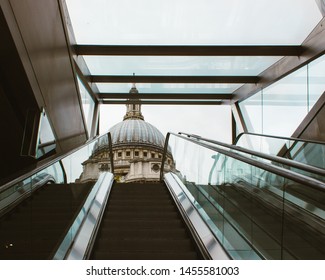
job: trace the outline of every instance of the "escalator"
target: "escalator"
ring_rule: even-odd
[[[178,169],[174,172],[182,183],[184,190],[188,192],[206,220],[210,223],[211,228],[219,241],[232,258],[237,259],[325,259],[325,171],[322,166],[308,165],[304,162],[263,153],[257,150],[252,150],[227,144],[193,135],[182,133],[176,134],[170,133],[169,140]],[[317,143],[318,147],[325,144]],[[308,143],[309,147],[315,143]]]
[[[88,158],[86,151],[92,151],[88,146],[77,155],[73,154],[45,170],[40,171],[3,188],[0,193],[0,214],[6,213],[0,217],[0,259],[92,259],[96,260],[113,259],[125,260],[148,259],[162,260],[172,259],[325,259],[325,171],[318,167],[249,150],[195,136],[186,137],[171,133],[167,138],[161,165],[161,183],[114,183],[113,161],[111,156],[111,172],[103,171],[95,184],[91,183],[78,183],[78,177],[74,177],[73,183],[67,184],[67,174],[71,177],[80,163],[80,157]],[[175,168],[165,173],[164,162],[168,145],[172,146]],[[63,171],[63,164],[71,168]],[[43,182],[48,178],[54,178],[47,183]],[[75,159],[79,164],[73,164]]]
[[[289,259],[323,259],[325,255],[324,225],[318,225],[316,229],[307,224],[298,216],[293,216],[286,213],[284,216],[281,208],[276,207],[282,204],[281,199],[277,202],[264,200],[259,196],[252,195],[245,185],[240,183],[235,185],[213,186],[206,185],[199,188],[202,193],[199,197],[198,192],[194,193],[202,205],[208,205],[204,200],[211,201],[215,204],[219,204],[224,211],[223,215],[226,215],[247,239],[251,240],[253,246],[268,259],[278,259],[282,258]],[[211,208],[206,208],[207,213],[212,217],[217,215],[218,209],[209,207]],[[302,213],[297,210],[296,214],[302,216]],[[283,245],[283,251],[279,250]]]
[[[115,183],[112,188],[108,203],[103,216],[94,246],[90,259],[127,259],[131,260],[140,259],[164,260],[195,259],[202,259],[202,258],[170,194],[166,186],[162,183],[147,183],[143,184],[137,183]]]
[[[24,260],[29,259],[47,259],[51,258],[55,250],[68,230],[76,215],[82,206],[93,184],[91,183],[83,184],[47,184],[34,191],[32,195],[6,214],[0,220],[0,238],[1,242],[0,253],[0,259],[8,259],[6,260],[20,259]]]

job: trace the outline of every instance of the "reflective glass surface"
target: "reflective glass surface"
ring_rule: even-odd
[[[238,0],[221,0],[217,1],[205,0],[186,1],[163,0],[153,1],[148,0],[132,1],[125,0],[119,1],[108,1],[96,0],[92,1],[82,0],[66,0],[76,38],[78,44],[163,44],[167,45],[204,44],[214,44],[223,45],[236,44],[240,45],[249,44],[254,45],[267,44],[276,45],[295,44],[299,45],[312,30],[322,17],[321,13],[315,1],[295,0],[258,0],[248,0],[244,1]]]
[[[212,229],[219,241],[234,259],[324,259],[325,251],[319,247],[320,239],[324,241],[323,228],[318,222],[323,222],[325,217],[325,208],[321,201],[325,196],[325,189],[316,189],[250,164],[222,152],[190,142],[186,139],[171,135],[170,140],[170,145],[176,165],[175,172],[195,199],[195,205],[205,213],[201,216],[213,224]]]
[[[247,134],[243,134],[235,145],[249,149],[267,154],[278,156],[290,159],[297,161],[320,168],[325,169],[324,155],[325,153],[325,144],[319,143],[311,143],[303,141],[304,140],[299,141],[291,140],[280,138],[276,138],[265,136],[253,135]]]
[[[307,67],[305,66],[263,90],[263,133],[265,134],[285,136],[291,136],[308,112],[307,101]]]
[[[324,55],[319,58],[315,60],[308,65],[308,93],[309,91],[308,100],[309,110],[311,109],[321,95],[324,93],[325,89],[325,55]]]
[[[240,105],[248,131],[258,133],[288,137],[291,136],[308,112],[308,95],[307,66],[305,66],[300,69],[278,81],[249,98],[241,102]]]
[[[84,117],[86,122],[88,133],[88,135],[90,135],[92,126],[92,122],[93,118],[95,104],[92,98],[87,90],[79,78],[78,76],[78,81],[79,89],[81,97],[82,104],[83,108]]]
[[[192,84],[166,83],[162,84],[156,83],[137,83],[136,86],[140,93],[185,93],[183,94],[190,93],[225,93],[231,93],[235,90],[239,88],[243,84]],[[100,92],[103,93],[128,93],[133,84],[113,83],[96,83]]]
[[[235,56],[221,56],[219,57],[203,56],[133,56],[83,56],[92,75],[134,75],[159,75],[206,75],[210,76],[227,75],[238,75],[242,76],[249,75],[257,75],[265,69],[280,59],[281,57],[268,56],[264,57],[254,56],[255,57],[245,56],[241,57]]]
[[[239,103],[240,108],[246,125],[248,131],[251,132],[258,133],[262,133],[263,131],[263,126],[262,128],[263,122],[263,109],[262,92],[260,91],[251,97]]]
[[[239,105],[246,125],[249,132],[259,133],[280,136],[291,136],[303,119],[312,108],[323,93],[325,89],[325,57],[324,55],[275,83],[243,101]]]
[[[41,115],[40,125],[39,132],[39,139],[38,148],[36,154],[36,158],[38,158],[46,154],[55,149],[56,145],[55,141],[55,137],[53,133],[52,128],[50,124],[46,113],[44,109]]]
[[[92,188],[97,178],[87,178],[87,180],[80,180],[83,173],[82,163],[87,160],[94,150],[98,141],[108,143],[108,136],[106,135],[90,143],[86,146],[65,157],[65,158],[20,181],[13,185],[0,189],[0,228],[5,230],[0,230],[0,259],[48,259],[52,258],[58,249],[61,257],[64,257],[66,250],[70,245],[78,230],[79,226],[86,211],[82,208],[85,202],[89,202],[96,192]],[[64,244],[59,248],[59,246],[65,235]]]

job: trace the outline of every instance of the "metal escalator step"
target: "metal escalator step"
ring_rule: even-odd
[[[112,205],[108,205],[107,210],[108,212],[117,211],[125,212],[130,211],[134,212],[141,211],[176,211],[174,205],[167,203],[169,204],[159,204],[161,205],[153,204],[138,204],[128,205],[130,204],[124,205],[125,204],[121,205],[116,204]]]
[[[150,193],[168,193],[167,189],[166,188],[148,187],[135,187],[129,188],[117,187],[112,190],[112,193],[137,193],[141,192]]]
[[[132,229],[110,228],[109,226],[108,228],[104,228],[101,230],[100,237],[106,237],[115,239],[119,238],[124,239],[128,238],[132,235],[132,238],[161,238],[168,237],[172,239],[179,239],[186,238],[188,237],[187,233],[184,228],[153,228],[133,230]]]
[[[141,229],[156,228],[177,227],[184,227],[183,222],[179,219],[168,220],[164,220],[160,221],[161,220],[143,219],[133,220],[125,222],[126,221],[121,221],[120,219],[116,219],[104,218],[104,219],[101,225],[102,227],[106,227],[126,229]]]
[[[118,250],[119,251],[99,252],[95,252],[92,259],[103,260],[193,260],[198,259],[197,253],[195,251],[183,252],[169,252],[159,251],[161,252],[153,251],[141,251],[126,252]]]
[[[197,259],[198,257],[187,231],[174,202],[164,184],[116,184],[113,187],[101,224],[100,229],[94,247],[92,258],[95,259]]]
[[[173,205],[173,202],[168,200],[169,201],[161,201],[143,200],[133,200],[129,199],[127,200],[110,200],[108,204],[108,207],[113,206],[121,207],[125,206],[130,207],[135,207],[143,205],[152,206],[159,206],[163,207],[164,206]]]
[[[119,218],[123,220],[128,219],[149,219],[147,218],[154,219],[176,219],[179,217],[177,212],[173,211],[138,211],[140,212],[135,211],[131,212],[132,211],[110,211],[108,215],[108,217],[116,219],[120,219]]]
[[[97,251],[107,251],[112,250],[131,251],[137,250],[146,251],[154,251],[152,250],[161,251],[190,251],[194,248],[192,246],[191,240],[187,239],[180,240],[168,239],[144,239],[146,238],[138,239],[132,238],[126,239],[122,239],[100,238],[99,242],[96,245]]]

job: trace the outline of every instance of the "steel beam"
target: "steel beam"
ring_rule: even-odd
[[[253,46],[241,45],[234,46],[196,45],[198,46],[188,45],[183,46],[177,45],[132,45],[127,46],[123,45],[75,45],[74,48],[77,55],[90,55],[105,56],[109,55],[114,56],[299,56],[304,52],[304,48],[300,46],[258,46],[254,45]]]
[[[254,84],[259,82],[259,77],[253,76],[148,76],[136,76],[106,75],[93,75],[87,77],[91,83],[97,83],[243,83],[241,84],[248,83],[252,83]]]
[[[96,95],[100,99],[111,99],[109,100],[118,99],[139,99],[143,100],[150,99],[161,100],[165,99],[172,100],[178,99],[199,100],[217,100],[226,99],[230,100],[232,98],[232,94],[201,94],[199,93],[195,94],[191,94],[183,93],[185,94],[169,93],[150,93],[140,94],[142,93],[136,94],[114,93],[100,93]]]
[[[229,102],[217,100],[216,101],[210,100],[112,100],[104,99],[99,101],[102,104],[110,104],[114,105],[119,104],[138,104],[157,105],[224,105],[229,104]]]
[[[259,75],[260,79],[258,83],[254,84],[246,84],[234,91],[234,97],[233,102],[241,101],[251,96],[263,88],[268,86],[276,81],[300,68],[325,53],[325,18],[323,18],[314,30],[310,34],[305,40],[302,44],[302,48],[306,50],[298,57],[287,56],[280,60],[264,71]]]

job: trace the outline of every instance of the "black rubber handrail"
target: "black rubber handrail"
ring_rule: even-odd
[[[234,145],[228,144],[218,141],[202,137],[197,135],[185,133],[183,132],[179,132],[180,135],[186,135],[186,136],[214,144],[240,152],[248,154],[272,161],[281,164],[294,168],[295,168],[309,172],[313,174],[319,175],[325,177],[325,171],[324,169],[313,166],[308,165],[303,163],[273,155],[266,154],[261,152],[255,151],[245,148]]]
[[[240,161],[264,170],[275,174],[303,185],[311,187],[321,191],[325,191],[325,183],[315,179],[287,169],[277,166],[265,163],[252,158],[250,158],[232,151],[228,151],[210,144],[210,143],[200,141],[197,137],[186,137],[176,133],[168,132],[166,136],[163,158],[162,159],[162,164],[160,174],[160,180],[163,181],[163,173],[167,150],[170,135],[172,135],[182,139],[217,152]]]

